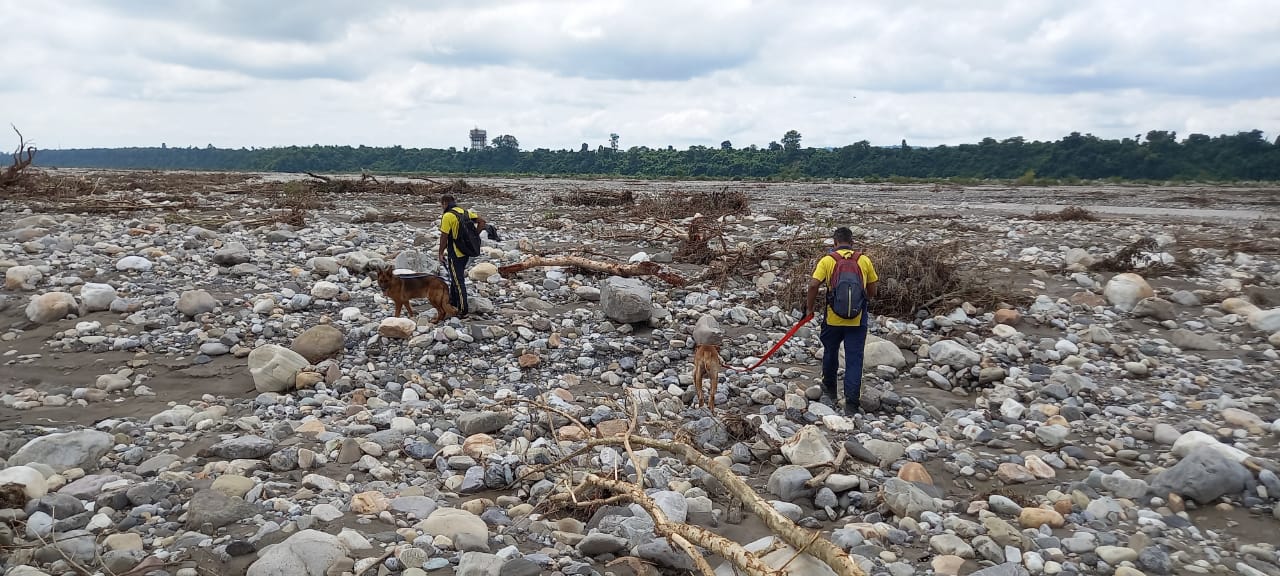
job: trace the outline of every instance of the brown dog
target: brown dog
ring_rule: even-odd
[[[714,415],[715,409],[715,400],[718,384],[718,375],[723,365],[719,354],[720,345],[700,344],[695,346],[693,379],[697,403],[707,406]],[[710,377],[709,395],[704,399],[703,378]]]
[[[410,300],[417,298],[425,298],[436,310],[436,322],[441,322],[456,314],[457,310],[450,304],[448,284],[441,278],[434,275],[423,275],[401,276],[394,273],[392,267],[388,266],[376,270],[376,279],[381,289],[395,304],[395,316],[399,318],[402,307],[407,310],[409,317],[415,316]]]

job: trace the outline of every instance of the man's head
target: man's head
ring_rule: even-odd
[[[849,245],[853,243],[853,233],[851,229],[847,227],[837,227],[833,234],[833,240],[836,245]]]
[[[456,199],[453,195],[449,194],[443,194],[440,199],[441,205],[444,210],[448,210],[452,206],[456,205]]]

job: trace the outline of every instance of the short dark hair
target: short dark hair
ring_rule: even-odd
[[[852,243],[854,239],[852,230],[847,227],[837,227],[833,234],[833,239],[838,243]]]
[[[456,203],[456,198],[451,194],[445,194],[440,197],[441,203],[446,204],[452,204]]]

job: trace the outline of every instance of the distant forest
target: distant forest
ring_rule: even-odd
[[[620,150],[616,134],[609,145],[590,148],[585,142],[579,150],[520,149],[518,140],[509,134],[493,138],[493,145],[474,150],[351,146],[298,146],[252,149],[154,147],[128,148],[40,150],[35,163],[45,166],[97,168],[249,171],[555,175],[574,176],[785,180],[840,178],[875,180],[906,178],[933,179],[1007,179],[1026,183],[1092,180],[1171,181],[1247,181],[1280,180],[1280,139],[1268,142],[1260,129],[1215,137],[1195,133],[1180,141],[1174,132],[1152,131],[1141,137],[1112,140],[1074,133],[1054,142],[1027,141],[1020,137],[951,146],[915,147],[905,141],[895,147],[876,147],[865,140],[837,148],[802,148],[800,134],[794,130],[765,147],[735,147],[727,140],[717,147],[692,146],[687,149],[635,147]]]

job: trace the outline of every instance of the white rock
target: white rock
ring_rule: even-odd
[[[387,338],[406,339],[411,338],[418,325],[412,319],[395,317],[390,317],[382,320],[378,328],[378,333],[382,336]]]
[[[25,311],[27,318],[32,322],[43,324],[57,321],[78,310],[78,305],[73,295],[66,292],[51,292],[32,297]]]
[[[15,466],[7,468],[0,469],[0,487],[12,485],[19,486],[28,500],[40,498],[48,493],[48,486],[45,477],[39,470],[26,466]]]
[[[130,271],[145,272],[151,270],[153,266],[152,262],[145,258],[140,256],[127,256],[117,261],[115,266],[118,271]]]
[[[248,355],[247,363],[254,381],[255,388],[260,392],[283,392],[293,387],[297,373],[308,365],[308,361],[299,354],[287,348],[273,344],[266,344],[255,349]]]
[[[872,335],[868,335],[864,350],[864,366],[892,366],[900,369],[907,367],[907,362],[903,354],[896,344]]]
[[[467,274],[469,278],[478,282],[483,282],[489,280],[489,278],[498,274],[498,269],[496,265],[488,262],[482,262],[475,265],[469,270]]]
[[[343,541],[338,537],[315,530],[304,530],[279,543],[268,547],[259,552],[259,559],[249,567],[246,576],[324,576],[329,568],[349,553]]]
[[[929,348],[930,359],[937,363],[949,365],[956,368],[967,368],[978,364],[981,360],[981,356],[967,348],[961,343],[947,339],[933,343]]]
[[[6,270],[5,279],[5,288],[9,290],[34,290],[43,277],[43,275],[35,266],[27,265],[13,266]]]
[[[1231,460],[1242,463],[1251,455],[1237,448],[1222,443],[1206,433],[1198,431],[1188,431],[1180,436],[1170,449],[1171,453],[1180,458],[1184,457],[1200,446],[1206,446],[1218,452]]]
[[[1248,315],[1248,324],[1256,330],[1264,332],[1275,332],[1280,331],[1280,308],[1274,308],[1267,310],[1257,310]]]
[[[834,459],[835,455],[831,448],[830,442],[818,427],[811,425],[807,425],[781,445],[781,452],[793,465],[808,466],[829,462]]]
[[[1103,295],[1110,304],[1125,312],[1131,311],[1140,300],[1155,296],[1154,291],[1148,283],[1141,276],[1131,273],[1121,273],[1111,278],[1104,287]]]
[[[319,281],[314,284],[311,290],[311,295],[316,298],[330,300],[334,299],[339,295],[340,291],[339,286],[331,282],[325,281]]]
[[[109,284],[95,283],[85,283],[81,289],[80,298],[84,309],[88,312],[100,311],[109,309],[112,302],[118,298],[118,294],[115,288]]]

